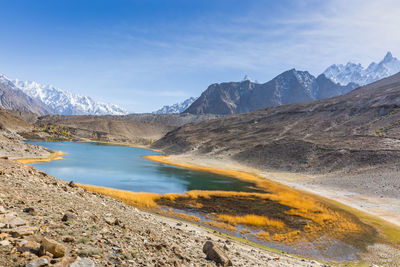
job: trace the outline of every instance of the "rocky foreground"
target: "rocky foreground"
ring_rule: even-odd
[[[73,183],[64,182],[28,166],[6,159],[0,159],[0,266],[201,266],[276,266],[321,266],[317,262],[296,258],[285,254],[271,252],[240,243],[203,228],[144,212],[113,199],[85,191]]]

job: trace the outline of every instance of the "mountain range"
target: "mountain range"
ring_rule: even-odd
[[[329,66],[322,74],[316,77],[305,71],[300,71],[293,69],[286,71],[265,83],[259,83],[246,76],[241,82],[230,82],[211,84],[198,98],[192,97],[180,103],[165,106],[152,113],[159,114],[188,113],[195,114],[209,114],[228,115],[248,112],[256,109],[286,104],[316,100],[345,94],[361,85],[365,85],[400,72],[400,61],[389,52],[379,63],[372,62],[366,69],[360,64],[349,62],[345,65],[341,64]],[[97,102],[90,97],[72,93],[55,87],[51,85],[45,85],[32,81],[11,80],[7,76],[0,74],[0,107],[10,109],[36,113],[40,115],[49,114],[72,115],[126,115],[127,111],[116,105]]]
[[[184,112],[196,99],[197,101],[197,97],[190,97],[182,102],[173,104],[174,105],[166,105],[161,108],[159,110],[152,112],[155,114],[178,114]]]
[[[9,79],[4,75],[0,74],[0,107],[4,109],[11,110],[17,110],[25,112],[30,112],[35,113],[39,115],[43,115],[48,114],[52,112],[51,108],[38,99],[28,96]]]
[[[262,84],[253,82],[248,79],[238,82],[218,83],[210,85],[194,103],[187,109],[183,112],[194,114],[221,114],[226,115],[244,113],[261,108],[299,102],[303,102],[345,94],[359,86],[351,82],[345,86],[333,82],[327,78],[322,74],[316,78],[308,72],[292,69],[277,76],[270,81]]]
[[[368,68],[364,68],[361,64],[356,64],[349,61],[346,65],[340,64],[336,65],[336,64],[329,66],[324,72],[325,76],[335,82],[343,85],[347,84],[351,82],[361,85],[365,85],[376,81],[400,72],[400,62],[397,58],[393,57],[392,52],[387,52],[386,56],[378,63],[373,62],[369,64]]]
[[[32,81],[13,80],[2,74],[0,74],[0,83],[2,86],[2,91],[8,94],[2,94],[0,105],[4,108],[36,113],[40,115],[49,114],[72,115],[122,115],[127,114],[127,111],[115,105],[98,102],[87,96],[72,93],[68,91],[57,88],[51,85],[45,85]]]
[[[386,56],[378,63],[372,62],[365,70],[362,65],[349,62],[345,65],[332,65],[316,78],[307,71],[299,71],[294,69],[284,72],[268,82],[261,84],[252,80],[246,75],[244,79],[240,82],[217,83],[209,86],[195,102],[184,111],[185,113],[198,114],[219,114],[226,115],[243,113],[258,109],[267,107],[300,102],[304,102],[337,96],[345,94],[360,86],[368,84],[400,72],[400,61],[391,54],[391,52],[387,52]]]

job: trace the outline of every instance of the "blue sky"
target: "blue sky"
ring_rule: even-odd
[[[14,79],[33,80],[92,97],[97,100],[118,104],[131,112],[150,112],[166,104],[171,104],[202,93],[211,83],[227,81],[239,81],[246,74],[260,82],[265,82],[287,69],[307,70],[316,76],[332,63],[359,62],[365,65],[372,61],[379,61],[389,49],[396,56],[400,58],[400,2],[393,0],[371,1],[367,0],[307,1],[278,0],[274,1],[200,0],[56,0],[1,1],[0,72]]]

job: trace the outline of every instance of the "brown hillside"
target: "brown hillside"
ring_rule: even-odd
[[[400,73],[396,75],[357,89],[343,96],[309,102],[272,107],[247,113],[194,124],[185,125],[169,133],[163,138],[155,143],[153,147],[177,154],[188,153],[225,156],[259,168],[323,173],[330,171],[359,168],[394,163],[400,159],[400,87]]]

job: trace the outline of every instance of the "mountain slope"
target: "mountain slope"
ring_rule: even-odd
[[[115,105],[98,102],[89,97],[76,94],[56,88],[50,85],[43,85],[36,82],[15,80],[14,84],[28,95],[43,102],[51,108],[54,113],[64,115],[123,115],[128,113],[125,110]]]
[[[52,112],[52,110],[39,100],[38,100],[27,95],[17,87],[4,75],[0,74],[0,108],[12,110],[17,110],[27,112],[32,112],[37,114],[42,115],[48,114]]]
[[[281,74],[270,81],[263,84],[255,83],[247,79],[240,82],[235,82],[215,84],[210,85],[207,89],[185,112],[195,114],[223,114],[225,115],[242,113],[266,107],[292,103],[309,101],[328,96],[334,96],[348,92],[357,87],[357,84],[350,84],[346,86],[342,86],[329,81],[323,74],[316,78],[306,71],[299,71],[292,69]]]
[[[160,109],[152,113],[159,114],[177,114],[181,113],[187,109],[197,98],[198,97],[190,97],[182,102],[171,105],[166,105],[164,106]]]
[[[357,64],[349,62],[345,65],[340,64],[338,65],[332,65],[325,70],[323,74],[334,82],[339,83],[343,85],[347,84],[351,82],[356,83],[360,85],[365,85],[395,74],[400,72],[400,61],[396,58],[392,56],[391,52],[387,52],[386,56],[378,63],[373,62],[365,69],[361,64]]]
[[[171,132],[155,143],[152,147],[174,154],[191,153],[191,154],[223,157],[236,160],[249,165],[264,169],[277,169],[282,170],[323,173],[340,170],[352,170],[385,164],[396,164],[400,159],[400,110],[400,73],[372,84],[356,89],[345,95],[311,102],[277,106],[199,123],[185,125]]]

